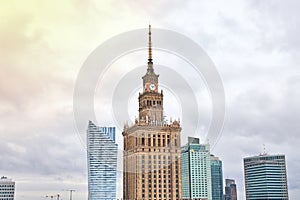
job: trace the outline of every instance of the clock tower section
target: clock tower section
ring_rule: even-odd
[[[153,66],[152,57],[152,52],[151,31],[151,26],[149,26],[149,39],[148,60],[148,65],[146,74],[142,77],[143,81],[143,92],[139,94],[139,121],[141,121],[147,123],[158,124],[162,124],[163,122],[163,91],[159,92],[158,91],[158,79],[159,75],[155,74]]]

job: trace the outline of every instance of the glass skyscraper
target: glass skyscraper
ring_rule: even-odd
[[[235,180],[231,179],[225,179],[225,193],[224,197],[226,197],[223,199],[228,200],[237,200],[237,189],[236,185]]]
[[[287,178],[286,171],[286,164],[284,155],[270,155],[265,154],[257,156],[244,158],[244,169],[246,197],[247,200],[268,199],[274,199],[287,200],[288,198]]]
[[[209,144],[201,144],[198,138],[188,137],[188,144],[182,147],[181,155],[182,171],[182,199],[188,200],[192,199],[197,200],[199,199],[212,200],[211,179],[211,172],[210,153],[210,149]]]
[[[99,127],[92,123],[94,122],[89,121],[87,133],[87,147],[88,169],[88,180],[89,200],[116,200],[116,180],[117,158],[117,154],[118,146],[115,141],[115,137],[116,127]]]
[[[223,200],[223,175],[222,166],[222,162],[219,158],[212,155],[211,156],[211,173],[212,191],[212,199],[215,200]]]

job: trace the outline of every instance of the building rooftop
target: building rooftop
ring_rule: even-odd
[[[15,183],[11,180],[13,179],[10,179],[4,176],[2,176],[0,180],[0,183]]]

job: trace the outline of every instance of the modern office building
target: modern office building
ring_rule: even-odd
[[[237,189],[236,185],[235,180],[231,179],[225,179],[225,192],[224,199],[227,200],[237,200]]]
[[[155,74],[152,59],[151,36],[151,28],[149,25],[149,35],[148,64],[146,74],[142,77],[143,81],[143,90],[139,95],[138,99],[139,103],[139,116],[132,125],[125,124],[123,132],[124,144],[123,169],[123,200],[150,200],[159,199],[170,200],[181,199],[181,190],[180,137],[181,129],[179,119],[169,123],[164,121],[163,114],[163,91],[158,91],[158,75]]]
[[[223,200],[223,177],[222,162],[219,158],[214,156],[215,155],[211,155],[211,174],[212,192],[212,199],[215,200]]]
[[[6,177],[2,176],[0,180],[0,200],[14,200],[15,186],[15,182],[11,180],[13,179],[9,179]]]
[[[115,141],[115,137],[116,127],[100,127],[96,126],[93,122],[89,121],[87,133],[87,147],[88,169],[88,194],[89,200],[116,200],[116,181],[117,159],[117,154],[118,146]]]
[[[201,144],[198,138],[188,137],[188,144],[181,148],[181,154],[182,172],[181,176],[182,182],[182,199],[187,200],[212,200],[212,194],[211,171],[211,167],[210,148],[209,144]]]
[[[285,155],[270,155],[264,154],[262,155],[244,158],[244,174],[245,184],[246,198],[247,200],[268,199],[275,199],[288,200],[288,190],[287,181],[286,168]]]

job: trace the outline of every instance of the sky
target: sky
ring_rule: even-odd
[[[261,1],[257,0],[201,1],[134,1],[130,0],[122,1],[111,0],[100,1],[66,0],[40,1],[36,0],[16,1],[0,1],[0,136],[1,140],[0,151],[0,174],[16,180],[16,199],[46,199],[46,195],[61,194],[61,199],[68,199],[69,189],[74,189],[73,199],[87,199],[87,175],[86,152],[82,136],[86,133],[77,133],[74,123],[73,106],[73,91],[81,67],[91,52],[105,41],[118,34],[135,29],[147,28],[149,23],[155,28],[172,30],[187,36],[201,46],[213,61],[223,81],[226,99],[226,118],[221,137],[211,152],[223,161],[224,178],[232,178],[236,180],[239,199],[244,199],[243,158],[248,156],[257,155],[265,151],[270,154],[286,154],[289,195],[291,199],[300,199],[300,157],[298,156],[300,140],[298,136],[300,131],[300,68],[300,18],[299,14],[300,2],[291,0],[284,1],[274,0]],[[169,91],[166,109],[169,115],[180,115],[180,101]],[[133,54],[116,61],[113,65],[136,66],[134,59],[147,59],[145,54]],[[174,56],[155,52],[157,57],[165,55],[165,59],[157,58],[157,64],[172,65],[180,65]],[[96,116],[106,115],[98,102],[95,110]],[[209,99],[203,95],[203,104],[209,106]],[[201,113],[209,119],[210,108]],[[128,102],[135,102],[134,92]],[[204,122],[203,130],[207,129],[209,123]],[[132,117],[134,107],[127,111]],[[118,183],[118,198],[122,194]],[[118,136],[120,142],[121,134],[119,129]]]

